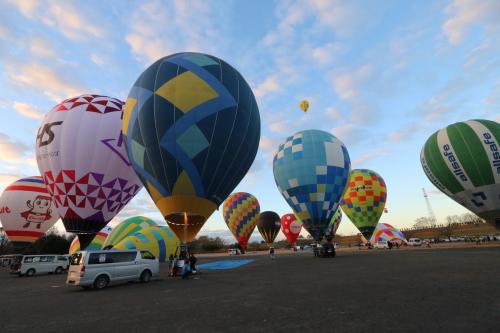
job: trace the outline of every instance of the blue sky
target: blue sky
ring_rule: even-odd
[[[434,1],[340,1],[330,0],[274,1],[21,1],[11,0],[0,4],[0,154],[0,190],[18,177],[38,174],[34,154],[34,140],[42,115],[64,98],[94,92],[125,100],[131,86],[144,69],[158,58],[178,51],[198,51],[212,54],[224,59],[238,69],[251,85],[259,105],[262,122],[262,136],[257,157],[250,171],[235,190],[250,192],[258,198],[263,210],[273,210],[281,214],[291,211],[276,188],[272,173],[272,158],[280,142],[296,131],[314,128],[331,132],[346,144],[355,168],[370,168],[382,175],[388,186],[388,214],[384,214],[381,221],[400,227],[411,226],[416,218],[428,214],[420,189],[427,188],[437,218],[442,222],[447,215],[462,213],[466,210],[435,189],[422,171],[419,160],[420,149],[429,135],[450,123],[475,118],[500,119],[500,2],[460,0]],[[114,222],[129,216],[143,214],[160,221],[161,217],[145,192],[141,193],[120,214]],[[226,228],[220,212],[215,212],[201,232],[205,234],[221,234]],[[345,217],[339,229],[340,234],[354,233],[355,229]],[[297,104],[303,98],[310,100],[310,111],[304,115]]]

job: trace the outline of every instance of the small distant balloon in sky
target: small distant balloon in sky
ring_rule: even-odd
[[[306,100],[302,100],[299,104],[301,110],[306,113],[308,111],[309,107],[309,102]]]

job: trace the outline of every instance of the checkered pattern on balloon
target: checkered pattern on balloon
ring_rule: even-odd
[[[302,221],[304,226],[315,240],[321,240],[327,231],[330,222],[337,208],[346,184],[350,169],[350,161],[348,153],[344,145],[333,136],[316,133],[312,135],[306,134],[308,130],[288,137],[284,143],[280,145],[273,162],[274,168],[280,170],[274,175],[279,190],[298,218]],[[330,162],[339,160],[330,155],[338,153],[326,146],[335,142],[341,145],[341,151],[343,155],[342,165]],[[314,145],[315,136],[320,136],[324,143],[323,150]],[[286,170],[281,168],[285,163],[294,165]]]
[[[258,200],[252,194],[241,192],[236,192],[238,193],[231,194],[224,203],[223,208],[223,217],[230,230],[243,248],[246,248],[248,240],[256,226],[260,209]]]

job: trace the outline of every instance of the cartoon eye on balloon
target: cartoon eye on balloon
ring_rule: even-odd
[[[253,92],[241,74],[221,59],[206,54],[186,52],[171,55],[160,59],[143,72],[133,86],[127,99],[123,121],[123,128],[128,156],[134,169],[168,224],[183,243],[192,241],[205,222],[244,177],[256,156],[260,137],[260,115]]]
[[[458,203],[493,225],[500,229],[500,152],[499,148],[500,138],[500,124],[496,122],[487,120],[470,120],[468,121],[455,123],[432,134],[423,146],[420,157],[423,170],[431,182],[440,190]]]

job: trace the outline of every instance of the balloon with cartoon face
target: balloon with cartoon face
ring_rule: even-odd
[[[23,249],[43,236],[48,229],[52,227],[59,218],[59,216],[52,206],[52,200],[41,177],[37,176],[33,176],[17,180],[6,188],[0,197],[0,220],[7,235],[16,249]]]

